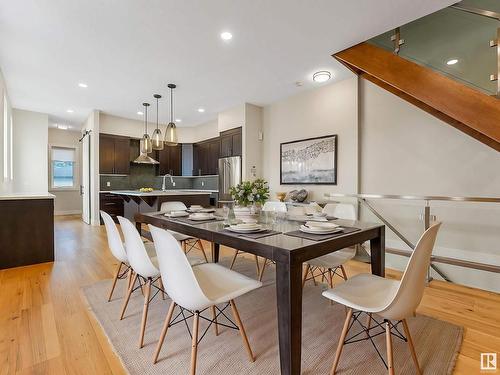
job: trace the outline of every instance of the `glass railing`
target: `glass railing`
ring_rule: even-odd
[[[491,40],[497,42],[500,25],[500,0],[465,0],[451,7],[446,8],[400,27],[399,31],[400,39],[404,41],[399,47],[399,56],[430,68],[467,85],[490,95],[498,95],[498,81],[491,80],[492,75],[498,76],[499,65],[498,61],[499,57],[498,47],[489,45]],[[391,51],[395,51],[395,29],[367,41],[372,44]]]

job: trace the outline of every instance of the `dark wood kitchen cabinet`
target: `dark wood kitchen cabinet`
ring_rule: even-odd
[[[242,129],[240,126],[239,128],[231,129],[220,133],[220,157],[241,156],[242,154]]]
[[[157,175],[161,175],[170,174],[174,176],[178,176],[182,175],[182,149],[181,145],[173,146],[167,146],[165,145],[164,149],[156,152],[156,160],[160,163],[157,168]]]
[[[193,144],[193,175],[214,175],[218,173],[218,162],[220,150],[220,138],[218,137]]]
[[[129,174],[130,170],[130,139],[126,137],[116,136],[104,134],[99,134],[99,173],[104,174]]]
[[[124,216],[124,202],[121,196],[106,192],[100,192],[99,196],[100,210],[104,211],[110,215],[117,224],[118,222],[117,216]],[[100,225],[104,224],[102,218],[100,218]]]

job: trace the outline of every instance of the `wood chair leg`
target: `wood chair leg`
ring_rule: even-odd
[[[199,238],[196,243],[200,246],[199,247],[203,254],[205,261],[206,262],[208,263],[208,259],[204,248],[201,240]]]
[[[347,274],[343,265],[340,265],[340,267],[343,277],[344,280],[347,280],[348,279]]]
[[[236,250],[233,257],[229,268],[232,269],[233,267],[238,254],[239,254],[239,250]]]
[[[154,356],[153,363],[156,364],[166,335],[171,321],[172,316],[176,306],[175,302],[172,301],[169,308],[161,333],[157,346]]]
[[[125,312],[126,309],[136,281],[138,276],[137,273],[134,273],[132,280],[128,289],[127,294],[125,298],[120,317],[120,320],[122,320],[124,316]]]
[[[129,267],[127,279],[127,286],[126,290],[125,295],[127,294],[129,288],[132,281],[133,276],[133,272],[131,267]]]
[[[411,336],[411,335],[406,319],[403,319],[402,322],[404,330],[410,350],[416,369],[417,374],[420,375],[422,374],[420,368],[418,361],[418,360],[414,346]]]
[[[244,327],[240,318],[240,316],[235,303],[234,300],[231,300],[230,303],[233,315],[234,318],[239,329],[241,337],[242,337],[243,343],[247,351],[250,361],[254,363],[255,359],[248,340]]]
[[[123,263],[124,262],[120,262],[120,264],[119,264],[115,274],[113,280],[112,286],[108,297],[108,302],[110,302],[116,285],[118,279]]]
[[[312,278],[314,286],[317,286],[316,277],[315,279],[314,271],[314,267],[312,267],[311,266],[310,271]]]
[[[260,274],[260,267],[258,257],[257,255],[254,255],[256,266],[257,276],[261,275]]]
[[[214,323],[212,323],[214,326],[214,331],[216,336],[220,335],[219,334],[218,329],[217,318],[215,305],[211,307],[212,313],[212,317],[214,321]]]
[[[140,337],[139,344],[139,348],[142,348],[143,346],[145,330],[147,318],[149,303],[150,294],[151,290],[151,279],[148,279],[147,283],[145,285],[145,290],[144,301],[142,318],[141,325]]]
[[[160,278],[159,276],[158,283],[161,290],[162,298],[164,300],[165,300],[165,296],[164,287],[162,280],[161,276]]]
[[[187,250],[187,244],[185,240],[183,240],[182,242],[181,240],[182,249],[185,254],[186,254]]]
[[[260,270],[260,274],[258,276],[259,281],[263,281],[262,280],[266,266],[268,262],[269,261],[265,258],[264,257],[264,261]]]
[[[197,353],[198,342],[199,320],[199,312],[195,312],[195,314],[193,318],[192,339],[191,363],[190,375],[195,375],[196,371]]]
[[[384,324],[386,325],[385,329],[386,333],[386,340],[387,354],[387,358],[388,374],[390,375],[394,375],[393,351],[392,341],[392,337],[390,328],[390,324],[388,321]]]
[[[353,311],[350,307],[347,312],[347,314],[342,331],[339,341],[331,371],[330,370],[330,375],[334,375],[336,371],[340,358],[344,344],[345,339],[348,332],[350,322],[353,312]]]
[[[333,274],[331,269],[328,269],[328,283],[330,288],[333,289],[334,285],[333,284]],[[333,305],[333,300],[330,300],[330,304]]]
[[[308,264],[306,264],[306,267],[303,275],[302,284],[302,288],[304,288],[310,268],[310,265]]]

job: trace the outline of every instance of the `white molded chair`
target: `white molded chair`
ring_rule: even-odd
[[[347,281],[347,274],[343,265],[348,261],[354,257],[356,253],[356,249],[354,247],[344,249],[307,261],[305,272],[303,278],[303,286],[306,281],[312,279],[316,286],[316,277],[315,272],[318,271],[323,280],[325,277],[331,289],[333,286],[333,276],[337,275]],[[354,205],[347,203],[330,203],[325,205],[322,211],[328,215],[341,219],[348,220],[356,220],[356,214]],[[338,272],[340,269],[341,273]]]
[[[127,250],[127,254],[129,263],[134,272],[134,276],[127,292],[127,295],[122,308],[120,321],[123,317],[132,293],[136,288],[133,287],[138,278],[140,286],[144,285],[143,291],[144,295],[144,301],[140,335],[139,342],[139,347],[143,348],[144,335],[151,293],[151,287],[156,288],[158,292],[162,292],[162,296],[164,297],[162,282],[157,264],[156,258],[150,258],[147,252],[144,244],[139,233],[135,227],[128,219],[118,216],[118,218],[125,240],[125,246]],[[159,285],[155,285],[156,281]],[[154,297],[157,293],[152,296]]]
[[[125,246],[122,241],[119,231],[115,223],[109,214],[101,210],[100,213],[105,225],[109,247],[114,257],[120,262],[116,271],[108,298],[108,302],[111,301],[112,296],[118,279],[123,279],[127,276],[128,280],[127,291],[130,286],[130,282],[132,281],[133,271],[130,267],[127,256]],[[154,254],[154,246],[152,242],[144,244],[148,253],[149,254]]]
[[[186,254],[194,248],[198,248],[203,254],[205,261],[208,262],[208,259],[201,240],[191,236],[185,235],[181,233],[169,230],[176,240],[180,242],[183,249]],[[171,202],[164,202],[161,204],[160,211],[166,212],[175,211],[186,211],[187,209],[186,205],[182,202],[178,201],[173,201]]]
[[[250,359],[253,363],[254,357],[236,306],[234,299],[262,286],[261,283],[215,263],[205,263],[191,267],[175,238],[168,231],[149,225],[157,251],[159,265],[166,291],[172,301],[165,320],[154,357],[154,363],[156,363],[169,327],[176,322],[171,322],[172,316],[177,305],[184,316],[184,310],[190,311],[193,317],[191,367],[191,374],[194,375],[196,371],[197,352],[200,314],[207,309],[212,309],[212,319],[201,317],[209,321],[210,325],[215,324],[215,333],[218,334],[217,327],[217,316],[223,313],[224,309],[230,305],[236,324],[233,328],[239,330]],[[226,304],[222,309],[216,306],[220,304]]]
[[[337,349],[330,375],[335,373],[344,344],[349,342],[351,338],[346,340],[347,333],[352,326],[350,322],[353,315],[353,310],[358,310],[354,315],[354,320],[358,321],[366,335],[366,339],[371,339],[382,332],[370,333],[385,324],[387,355],[387,367],[390,374],[394,374],[392,346],[392,334],[408,342],[412,358],[418,374],[421,372],[406,319],[414,315],[423,295],[427,271],[430,265],[430,260],[437,235],[441,223],[436,223],[423,233],[418,242],[409,261],[401,281],[389,279],[370,274],[359,274],[332,289],[323,292],[323,297],[347,306],[347,315]],[[366,326],[360,323],[359,315],[363,313],[367,313],[367,322]],[[398,323],[402,323],[406,337],[402,337],[397,328]],[[383,318],[384,322],[377,322],[371,314],[375,314]],[[372,320],[377,324],[371,327]]]

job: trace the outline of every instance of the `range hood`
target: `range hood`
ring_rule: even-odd
[[[134,161],[134,163],[143,164],[159,164],[159,162],[154,159],[150,157],[146,154],[144,153],[140,153],[140,154]]]

